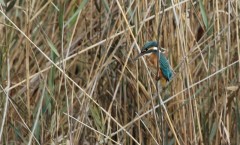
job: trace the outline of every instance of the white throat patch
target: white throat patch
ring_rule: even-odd
[[[155,50],[159,50],[158,49],[157,47],[153,47],[149,49]],[[144,54],[144,56],[148,56],[152,54],[151,53],[148,53]],[[159,52],[161,53],[160,49]]]
[[[153,47],[153,50],[158,50],[158,48],[157,47]]]

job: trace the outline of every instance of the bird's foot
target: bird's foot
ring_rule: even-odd
[[[156,81],[159,81],[160,79],[159,75],[158,77],[157,75],[155,78]]]

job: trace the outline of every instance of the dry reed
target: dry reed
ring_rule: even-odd
[[[158,0],[129,1],[119,0],[78,0],[68,1],[64,0],[42,1],[33,0],[29,1],[5,0],[0,2],[0,28],[1,32],[0,67],[1,96],[0,111],[0,144],[126,144],[130,145],[137,144],[163,144],[167,145],[178,144],[236,144],[240,144],[240,59],[239,18],[240,2],[236,0],[215,0],[211,1],[203,0],[194,1],[188,0]],[[160,92],[156,89],[154,76],[148,68],[144,59],[132,61],[146,41],[159,39],[160,46],[166,48],[168,52],[167,56],[175,73],[167,88]],[[159,25],[161,32],[157,33]]]

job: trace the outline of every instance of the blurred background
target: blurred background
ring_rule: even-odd
[[[102,144],[124,144],[131,145],[140,144],[147,145],[164,144],[168,145],[181,144],[223,144],[240,145],[240,90],[240,47],[239,20],[240,2],[236,0],[146,0],[46,0],[39,1],[35,0],[0,0],[0,89],[0,125],[0,144],[79,144],[83,145]],[[155,81],[155,77],[146,65],[144,59],[133,61],[146,41],[157,40],[160,46],[167,50],[167,56],[174,72],[174,77],[165,89],[161,91]]]

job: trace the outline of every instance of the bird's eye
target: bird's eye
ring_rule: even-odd
[[[142,50],[141,53],[143,53],[147,51],[146,49],[144,50]]]

